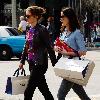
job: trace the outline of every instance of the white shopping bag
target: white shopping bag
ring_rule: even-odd
[[[7,82],[6,89],[5,93],[13,95],[24,94],[24,92],[26,88],[28,82],[29,76],[30,75],[26,76],[22,76],[14,77],[16,76],[8,77]]]
[[[78,58],[74,59],[70,59],[63,57],[61,58],[60,58],[58,62],[56,64],[54,68],[55,73],[56,75],[61,77],[65,79],[81,85],[86,85],[88,81],[90,76],[91,76],[92,71],[95,65],[93,62],[87,59],[85,59],[79,60]]]

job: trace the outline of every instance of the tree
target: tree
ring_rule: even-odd
[[[98,1],[100,0],[82,0],[82,10],[81,8],[82,12],[82,15],[86,15],[85,14],[88,8],[88,11],[90,9],[93,13],[93,11],[96,12],[98,11],[99,2]]]
[[[82,12],[83,13],[81,13],[84,19],[87,19],[84,25],[85,31],[85,39],[87,37],[89,42],[91,42],[91,34],[90,29],[91,31],[90,26],[94,19],[94,14],[92,13],[97,12],[98,8],[98,0],[82,0],[82,10],[81,8]]]

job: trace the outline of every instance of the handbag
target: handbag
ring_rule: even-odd
[[[7,83],[5,93],[13,95],[24,94],[24,92],[26,88],[28,82],[29,76],[28,74],[26,77],[25,71],[26,70],[22,69],[21,74],[22,75],[24,76],[19,76],[19,73],[20,69],[18,68],[15,72],[13,76],[12,77],[8,77],[7,79]],[[15,75],[16,75],[16,76],[15,77]]]
[[[55,65],[54,67],[54,71],[56,75],[62,78],[70,81],[80,85],[86,86],[90,77],[95,66],[94,62],[88,59],[81,59],[83,58],[79,59],[79,57],[74,57],[73,59],[69,59],[66,57],[61,57]]]
[[[68,44],[61,40],[59,40],[61,39],[57,37],[55,41],[55,46],[57,46],[63,49],[63,48],[68,52],[72,52],[76,50],[72,49],[69,45],[68,47]]]

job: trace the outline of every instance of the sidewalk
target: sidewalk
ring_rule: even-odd
[[[100,100],[100,48],[98,52],[92,49],[88,48],[89,49],[91,49],[87,52],[87,56],[86,57],[91,59],[91,60],[95,61],[96,67],[94,69],[93,73],[90,78],[89,81],[89,82],[86,87],[84,87],[87,92],[87,93],[91,99],[92,100]],[[49,59],[49,67],[47,72],[46,73],[46,77],[47,83],[52,94],[53,94],[54,98],[54,100],[57,100],[57,93],[62,80],[61,78],[56,76],[53,70],[53,68],[51,64],[51,62]],[[1,93],[0,91],[0,100],[23,100],[23,96],[22,94],[18,95],[11,95],[5,94],[3,93],[5,89],[3,88],[5,88],[4,84],[4,82],[5,84],[4,79],[6,76],[6,73],[8,73],[8,72],[4,73],[2,71],[4,70],[1,70],[1,76],[4,75],[5,75],[5,76],[1,77],[0,76],[0,80],[2,80],[2,85],[0,81],[0,87],[1,85],[0,89]],[[12,61],[8,63],[9,62],[7,62],[3,64],[3,63],[4,62],[0,63],[1,64],[0,66],[4,66],[7,69],[9,69],[9,70],[5,70],[7,71],[11,71],[9,73],[12,73],[13,71],[13,69],[10,70],[12,67],[15,69],[13,66],[15,66],[15,64],[18,65],[19,63],[18,61],[12,62]],[[38,89],[37,87],[34,94],[34,96],[33,100],[45,100],[41,93]],[[74,90],[70,91],[65,100],[80,100],[77,96],[73,91]],[[25,68],[27,68],[27,64],[26,62]],[[97,50],[96,47],[95,49]],[[8,68],[7,67],[8,65]]]
[[[5,94],[4,95],[0,95],[0,100],[23,100],[23,95],[19,95],[13,96]],[[90,100],[100,100],[100,95],[93,95],[89,97],[92,99]],[[77,97],[73,97],[67,98],[66,96],[66,100],[81,100]],[[35,100],[46,100],[41,96],[36,99]],[[57,100],[57,99],[58,98],[54,99]],[[40,98],[41,97],[43,98]],[[34,97],[33,99],[34,100]]]

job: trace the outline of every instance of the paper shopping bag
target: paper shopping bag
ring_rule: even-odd
[[[25,75],[23,76],[19,76],[19,69],[17,69],[14,74],[14,76],[17,72],[17,78],[16,76],[8,77],[7,82],[5,93],[13,95],[22,94],[23,94],[25,90],[29,79],[29,75],[25,76],[26,75],[24,70],[24,74],[22,70],[22,73]]]
[[[70,79],[69,77],[65,77],[65,79],[71,81],[80,85],[86,86],[88,82],[93,70],[95,66],[94,62],[92,61],[90,61],[87,67],[86,74],[85,72],[85,76],[82,81],[82,79],[76,79],[72,78]]]
[[[19,76],[17,77],[8,77],[7,82],[6,89],[5,93],[15,95],[19,94],[23,94],[26,88],[28,82],[29,76]]]
[[[87,59],[82,60],[76,59],[70,59],[62,57],[56,64],[54,68],[55,73],[56,75],[61,77],[65,79],[81,85],[85,85],[84,86],[87,84],[90,77],[92,73],[93,69],[95,65],[94,62]]]

